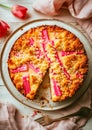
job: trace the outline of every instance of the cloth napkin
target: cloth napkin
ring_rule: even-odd
[[[33,4],[33,8],[38,11],[47,15],[53,16],[55,15],[59,15],[62,11],[62,9],[63,7],[69,10],[71,15],[76,18],[77,18],[77,21],[83,29],[87,32],[91,39],[92,39],[92,0],[42,0],[44,1],[40,0],[36,0]],[[62,15],[61,16],[62,18]]]
[[[44,127],[40,125],[40,124],[33,120],[32,116],[28,115],[30,116],[25,116],[21,114],[19,110],[17,110],[17,108],[13,105],[9,103],[0,103],[0,130],[82,130],[82,128],[86,123],[90,117],[91,115],[87,117],[86,118],[77,116],[64,120],[52,123],[51,125],[47,126]],[[87,107],[91,108],[92,101],[91,103],[92,88],[89,88],[85,94],[75,103],[68,107],[57,111],[54,111],[54,117],[56,113],[57,115],[57,112],[61,114],[61,113],[64,114],[70,113],[76,111],[83,106],[87,106]],[[49,113],[48,114],[49,116]]]

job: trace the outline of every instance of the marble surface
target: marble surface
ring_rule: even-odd
[[[45,15],[37,12],[33,10],[33,8],[31,6],[34,1],[35,0],[21,0],[17,1],[13,0],[14,1],[10,0],[1,0],[0,3],[6,4],[11,7],[16,4],[19,4],[24,6],[28,8],[28,18],[25,20],[21,20],[13,16],[10,10],[0,7],[0,19],[4,20],[5,21],[10,25],[10,29],[6,37],[0,39],[0,53],[5,41],[10,34],[19,27],[24,24],[30,21],[37,19],[44,19],[49,18],[58,19],[66,22],[67,23],[71,24],[75,27],[79,29],[82,33],[84,33],[90,42],[90,40],[88,36],[76,22],[76,19],[73,18],[67,10],[63,9],[61,14],[62,15],[53,17],[47,16]],[[34,111],[33,109],[26,106],[17,101],[8,91],[5,86],[1,78],[1,75],[0,78],[0,102],[9,102],[13,104],[18,108],[21,113],[25,114],[25,116],[30,115],[31,115],[35,112]],[[91,130],[92,128],[92,118],[91,118],[83,129],[84,130]],[[34,118],[39,118],[37,117],[41,115],[38,115]]]

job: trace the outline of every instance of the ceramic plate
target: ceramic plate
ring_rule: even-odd
[[[42,20],[38,20],[32,21],[22,26],[15,31],[6,41],[1,54],[1,72],[3,80],[5,84],[5,85],[11,94],[18,100],[22,103],[30,107],[42,110],[50,110],[48,111],[57,110],[63,108],[64,108],[70,105],[83,95],[84,93],[90,85],[92,77],[92,58],[89,57],[92,57],[92,51],[88,41],[82,33],[77,30],[73,27],[61,21],[50,19],[40,19]],[[68,30],[77,36],[84,45],[84,47],[86,51],[88,58],[88,71],[87,76],[81,87],[73,97],[64,101],[55,103],[51,101],[51,97],[49,88],[47,89],[41,88],[36,96],[36,99],[34,100],[30,100],[28,99],[19,92],[17,90],[11,80],[9,74],[8,67],[7,63],[9,54],[12,47],[15,41],[24,33],[31,28],[36,27],[41,25],[56,25],[64,28]],[[48,82],[48,73],[45,77],[44,82],[40,85],[42,85],[46,82]]]

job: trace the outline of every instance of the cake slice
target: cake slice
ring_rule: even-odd
[[[49,57],[51,62],[50,63],[49,73],[50,81],[51,89],[51,93],[52,101],[61,101],[63,98],[63,87],[61,85],[62,79],[65,79],[66,81],[66,76],[64,74],[62,69],[61,68],[59,61],[57,57],[57,53],[55,49],[52,45],[53,44],[49,43],[46,48],[48,51],[48,57]]]
[[[54,102],[65,100],[65,99],[73,96],[78,89],[82,83],[86,72],[87,72],[87,58],[84,52],[84,50],[79,40],[80,39],[75,39],[71,44],[67,46],[64,52],[64,43],[63,44],[62,48],[58,50],[55,46],[56,46],[55,42],[52,40],[50,40],[46,47],[47,53],[47,55],[50,60],[49,77],[50,77],[51,91],[52,101],[56,101]],[[67,38],[63,41],[66,45],[66,42],[65,42]],[[79,46],[79,47],[76,45],[74,44],[78,44]],[[68,42],[69,44],[69,41]]]

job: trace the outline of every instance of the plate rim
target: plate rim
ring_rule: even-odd
[[[30,24],[35,22],[46,21],[54,21],[63,23],[68,26],[70,26],[70,28],[72,28],[82,35],[86,40],[89,44],[88,47],[89,45],[90,49],[92,49],[90,44],[88,40],[85,35],[80,32],[82,31],[80,31],[75,27],[72,25],[60,20],[56,19],[36,19],[38,20],[33,20],[26,23],[21,26],[14,31],[7,39],[8,40],[6,40],[1,52],[0,59],[2,61],[2,57],[4,53],[5,48],[9,41],[12,37],[15,33],[16,35],[16,32],[22,29],[24,28],[22,27],[25,27]],[[1,76],[4,82],[5,86],[14,98],[16,99],[23,104],[26,104],[24,105],[28,106],[32,108],[36,108],[29,105],[24,102],[23,102],[19,99],[13,94],[8,86],[6,80],[5,82],[5,77],[3,73],[2,66],[2,62],[1,64],[0,66],[1,70]],[[67,107],[68,106],[69,106],[74,103],[75,100],[71,101],[73,102],[68,103],[68,105],[63,106],[59,108],[51,109],[52,108],[48,109],[46,108],[44,109],[40,107],[39,109],[39,107],[35,109],[50,111],[57,110]],[[89,87],[90,86],[90,82],[88,86],[83,93],[78,97],[77,96],[76,100],[82,96]],[[29,100],[24,96],[23,95],[21,96],[25,98],[25,100]],[[17,91],[20,95],[20,91],[19,93],[17,89]],[[14,88],[16,89],[15,86]],[[91,78],[92,80],[92,77]]]

